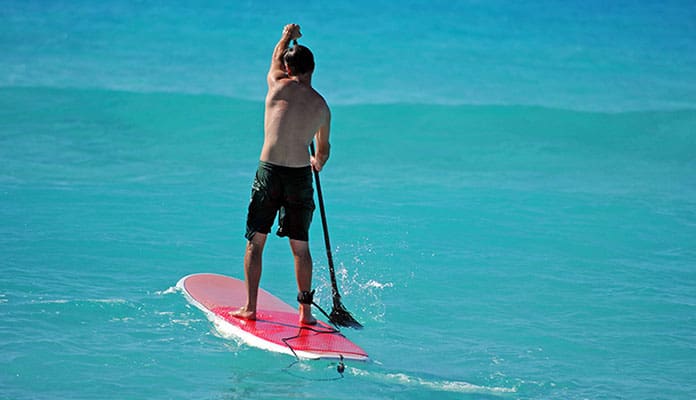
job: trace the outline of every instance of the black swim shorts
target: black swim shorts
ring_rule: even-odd
[[[257,231],[264,234],[269,233],[278,212],[279,212],[279,227],[277,232],[278,236],[304,241],[308,241],[308,234],[315,206],[313,194],[312,170],[310,166],[296,168],[280,166],[261,161],[256,173],[252,188],[250,203],[248,209],[245,237],[250,240]]]

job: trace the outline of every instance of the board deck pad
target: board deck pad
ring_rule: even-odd
[[[335,359],[342,358],[356,360],[367,360],[368,356],[364,350],[352,342],[330,325],[320,321],[315,325],[299,324],[299,314],[296,309],[263,289],[259,289],[256,320],[247,320],[234,317],[229,314],[246,304],[246,287],[243,281],[222,275],[205,273],[190,275],[181,279],[177,285],[183,292],[191,303],[205,312],[214,322],[226,324],[232,333],[250,345],[272,351],[294,355],[301,358],[314,359],[326,358]]]

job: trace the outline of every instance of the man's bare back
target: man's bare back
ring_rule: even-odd
[[[301,167],[310,165],[308,146],[322,126],[328,127],[329,111],[328,107],[322,96],[308,84],[304,83],[297,78],[290,77],[278,80],[270,86],[266,101],[264,128],[264,143],[261,154],[260,159],[273,164],[291,167]]]

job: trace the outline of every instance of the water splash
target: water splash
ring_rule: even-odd
[[[362,242],[336,247],[334,251],[334,259],[338,261],[335,270],[337,282],[342,301],[348,311],[360,321],[369,320],[383,323],[386,312],[386,307],[382,298],[384,290],[395,287],[393,282],[384,282],[381,277],[376,275],[370,263],[370,259],[376,255],[374,249],[366,238]],[[331,304],[331,284],[328,274],[319,272],[327,269],[324,261],[319,261],[315,267],[314,278],[316,282],[317,296],[321,304]],[[372,276],[363,278],[362,273]]]
[[[394,286],[393,283],[389,282],[385,283],[381,283],[377,281],[373,280],[369,280],[369,281],[365,283],[364,287],[366,288],[370,287],[379,289],[390,288]]]

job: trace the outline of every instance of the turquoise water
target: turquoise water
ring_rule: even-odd
[[[633,399],[686,399],[696,397],[696,118],[694,7],[689,3],[581,4],[478,2],[308,4],[304,10],[280,10],[280,4],[162,2],[50,3],[9,1],[0,13],[0,288],[0,399],[184,398]],[[343,302],[366,329],[344,333],[370,353],[371,363],[350,363],[342,380],[328,361],[293,363],[292,357],[260,351],[224,337],[172,287],[184,274],[213,271],[241,278],[245,209],[262,139],[264,76],[271,50],[284,22],[300,22],[318,61],[316,84],[333,107],[333,157],[321,175]],[[268,242],[262,286],[289,302],[296,296],[289,247],[278,237]],[[318,214],[310,234],[319,302],[329,305],[330,291]]]

